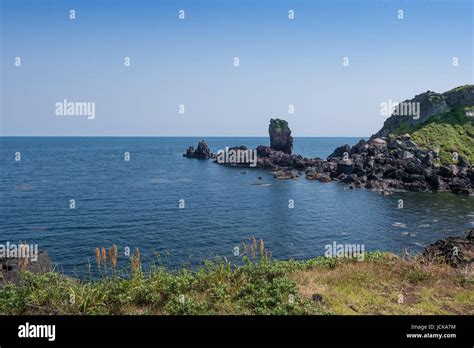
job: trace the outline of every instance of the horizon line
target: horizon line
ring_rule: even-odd
[[[240,135],[236,136],[228,135],[217,136],[215,135],[211,136],[193,135],[179,136],[171,135],[167,136],[161,135],[0,135],[0,138],[10,138],[19,137],[27,138],[25,137],[46,138],[46,137],[53,138],[77,138],[81,137],[85,138],[89,137],[90,138],[131,138],[269,138],[269,135],[261,136],[248,136]],[[371,136],[293,136],[293,138],[362,138],[368,138]]]

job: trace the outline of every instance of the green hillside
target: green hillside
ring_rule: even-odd
[[[468,160],[470,163],[474,163],[474,125],[472,119],[466,115],[467,107],[456,111],[448,112],[437,118],[433,118],[427,123],[410,128],[403,124],[391,134],[394,135],[409,133],[412,137],[413,141],[419,145],[419,147],[427,149],[438,149],[440,158],[442,163],[452,162],[453,152],[457,152],[461,156]]]

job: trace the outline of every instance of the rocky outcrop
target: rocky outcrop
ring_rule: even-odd
[[[451,109],[455,109],[463,107],[467,107],[474,106],[474,85],[465,85],[453,89],[449,91],[442,94],[443,98],[445,99],[447,104]]]
[[[282,151],[283,153],[291,155],[293,148],[293,138],[291,135],[291,131],[288,125],[287,121],[279,119],[271,119],[270,122],[269,128],[270,144],[270,148],[276,151]]]
[[[336,157],[344,157],[345,152],[346,153],[349,154],[351,150],[351,146],[347,144],[346,144],[336,148],[333,152],[333,153],[328,156],[328,159]]]
[[[337,150],[327,159],[331,165],[324,164],[318,167],[337,180],[351,184],[352,188],[363,187],[387,194],[395,190],[405,190],[425,192],[438,191],[450,191],[460,194],[472,195],[474,184],[474,168],[463,161],[447,166],[440,165],[436,151],[420,149],[411,139],[410,135],[406,134],[387,139],[383,138],[376,138],[367,142],[360,142],[353,147],[343,146],[344,153],[342,157],[337,156],[341,151]]]
[[[213,155],[210,150],[207,144],[204,140],[201,140],[198,144],[197,148],[195,150],[194,146],[190,146],[187,150],[185,154],[183,154],[183,157],[191,158],[204,159],[209,159],[214,156]]]
[[[377,138],[368,141],[362,140],[353,146],[345,145],[337,149],[325,160],[318,158],[308,158],[275,150],[268,146],[258,146],[256,150],[257,154],[257,168],[274,171],[274,177],[280,179],[294,179],[298,177],[294,172],[304,172],[306,179],[323,182],[338,181],[349,185],[350,189],[364,188],[380,192],[385,195],[404,190],[421,192],[450,191],[457,194],[473,195],[474,189],[474,166],[470,165],[466,160],[460,159],[457,164],[441,165],[436,151],[421,149],[412,140],[409,134],[389,138]],[[213,156],[206,145],[206,156]],[[236,147],[240,149],[248,149],[245,147]]]
[[[350,189],[365,188],[378,191],[385,195],[404,190],[421,192],[450,191],[457,194],[474,195],[474,167],[466,158],[459,156],[457,162],[447,165],[442,165],[439,156],[439,150],[421,148],[411,138],[410,134],[392,136],[391,131],[405,122],[409,125],[424,123],[431,118],[438,117],[447,111],[467,106],[474,105],[474,85],[465,85],[442,94],[427,91],[406,102],[420,103],[419,118],[404,119],[405,116],[393,115],[387,119],[383,128],[368,140],[363,139],[353,146],[346,144],[335,149],[326,160],[318,158],[306,158],[292,153],[293,139],[287,121],[271,118],[269,128],[270,146],[259,145],[256,149],[257,158],[256,167],[273,171],[276,179],[292,179],[299,177],[294,172],[304,172],[306,179],[323,182],[336,181],[348,184]],[[190,147],[184,156],[195,158],[209,158],[214,157],[205,143],[201,141],[197,149]],[[241,149],[248,149],[242,145]]]
[[[21,280],[21,272],[26,271],[33,273],[44,273],[52,271],[52,263],[50,258],[45,251],[39,251],[38,255],[38,259],[35,261],[31,261],[27,259],[17,258],[12,258],[0,257],[0,263],[1,267],[0,272],[0,285],[7,283],[11,283],[18,284]]]
[[[386,119],[382,128],[376,133],[372,135],[371,139],[386,137],[402,125],[412,127],[426,123],[430,119],[440,117],[447,112],[474,105],[474,85],[464,85],[441,94],[435,92],[429,91],[416,96],[412,99],[406,100],[398,104],[397,108],[398,112],[396,112]],[[412,113],[408,112],[410,107],[419,103],[419,115],[414,116]]]
[[[350,188],[365,188],[381,192],[383,194],[390,194],[394,191],[400,191],[404,190],[421,192],[450,191],[457,194],[472,195],[474,187],[474,167],[463,160],[459,160],[457,164],[441,165],[436,151],[421,149],[411,139],[410,135],[405,134],[388,139],[382,138],[376,138],[367,142],[362,141],[352,147],[346,145],[337,150],[325,161],[315,159],[313,163],[306,161],[306,178],[316,180],[322,178],[319,174],[327,175],[333,180],[348,183]],[[329,181],[324,177],[323,181]]]
[[[460,267],[474,263],[474,230],[472,229],[466,233],[466,237],[447,237],[446,239],[440,240],[426,247],[423,252],[424,259],[430,262],[446,263],[454,267]]]

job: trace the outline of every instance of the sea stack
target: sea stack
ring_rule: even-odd
[[[183,157],[191,158],[204,159],[210,159],[213,155],[210,150],[207,144],[204,140],[201,140],[198,144],[197,148],[195,150],[194,146],[190,146],[187,150],[185,154],[183,154]]]
[[[291,131],[288,125],[288,121],[277,119],[271,119],[269,127],[270,145],[271,149],[278,151],[281,151],[287,154],[291,155],[293,147],[293,138],[291,135]]]

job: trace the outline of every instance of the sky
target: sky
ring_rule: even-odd
[[[269,119],[278,117],[287,120],[294,136],[369,136],[380,129],[386,116],[381,114],[381,103],[408,99],[428,90],[442,92],[473,81],[473,0],[272,0],[155,0],[83,0],[79,1],[57,0],[1,0],[1,103],[0,136],[267,136]],[[58,114],[57,103],[86,103],[95,107],[95,116]],[[179,10],[185,10],[185,19],[179,19]],[[288,19],[290,10],[294,10],[294,19]],[[130,66],[125,66],[125,56],[130,58]],[[75,10],[75,19],[70,18],[70,10]],[[289,104],[294,105],[294,113],[289,113]],[[235,57],[239,58],[239,66],[234,66]],[[348,66],[344,66],[344,56],[348,58]],[[184,105],[184,113],[180,112],[180,105]]]

